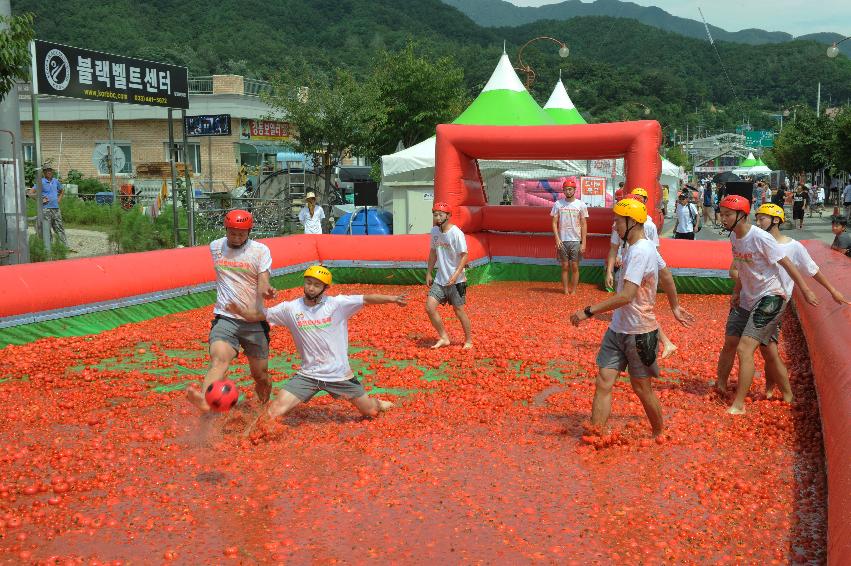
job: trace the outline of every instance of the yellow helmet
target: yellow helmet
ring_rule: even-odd
[[[631,218],[637,222],[643,224],[647,219],[647,213],[646,206],[638,200],[630,198],[624,198],[616,203],[614,207],[614,214]]]
[[[329,286],[332,284],[332,275],[330,271],[323,266],[319,265],[315,265],[308,268],[304,273],[303,277],[312,277],[317,279],[325,284]]]
[[[771,203],[762,204],[757,210],[755,214],[762,214],[774,217],[780,218],[782,224],[785,222],[785,216],[784,209],[776,204]]]
[[[646,199],[650,198],[648,193],[645,189],[640,187],[637,187],[632,190],[630,194],[635,195],[641,196]]]

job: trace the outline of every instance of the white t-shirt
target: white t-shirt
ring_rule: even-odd
[[[748,311],[753,309],[760,299],[769,295],[787,296],[784,292],[780,276],[781,267],[776,263],[784,258],[784,253],[774,238],[767,232],[757,227],[751,226],[749,230],[745,236],[740,239],[732,232],[730,236],[734,266],[738,271],[741,288],[739,306]]]
[[[676,231],[679,233],[688,233],[694,231],[694,224],[697,220],[697,209],[693,203],[688,203],[688,205],[684,207],[678,201],[675,213],[677,220],[677,224]]]
[[[558,199],[554,204],[551,210],[551,216],[560,218],[558,222],[560,235],[559,236],[562,241],[573,242],[581,241],[581,236],[580,217],[589,217],[587,207],[581,200],[575,199],[569,203],[564,199]]]
[[[302,362],[299,374],[315,379],[330,382],[345,381],[353,377],[348,357],[348,319],[358,312],[364,305],[363,295],[338,295],[336,296],[324,296],[317,305],[307,306],[302,298],[281,303],[267,310],[265,314],[267,322],[272,325],[283,326],[290,330]]]
[[[657,228],[651,217],[648,216],[644,224],[644,230],[645,238],[650,241],[658,248],[660,244]],[[611,238],[611,244],[620,246],[623,242],[623,241],[618,234],[616,228],[613,226]]]
[[[819,266],[815,263],[806,249],[799,241],[792,240],[789,242],[779,245],[783,253],[802,274],[806,273],[812,277],[819,272]],[[781,282],[786,298],[791,299],[794,287],[794,282],[785,269],[780,268],[779,271]]]
[[[438,285],[446,286],[460,263],[460,256],[468,251],[464,233],[454,224],[445,234],[437,225],[432,228],[430,249],[436,250],[437,259],[436,263],[437,273],[434,280]],[[455,283],[461,283],[466,281],[466,276],[463,269]]]
[[[216,273],[217,298],[214,309],[215,314],[237,319],[243,318],[225,310],[226,304],[233,303],[249,310],[263,310],[263,298],[257,290],[259,275],[270,270],[272,263],[270,251],[266,245],[249,239],[242,248],[236,249],[228,247],[226,238],[221,238],[210,243],[210,249]]]
[[[321,222],[325,217],[324,209],[320,206],[316,204],[312,217],[310,214],[308,205],[304,205],[299,212],[299,220],[304,226],[304,234],[322,234],[322,229]]]
[[[629,281],[639,286],[635,297],[630,303],[614,311],[610,325],[612,331],[625,334],[641,334],[652,331],[658,328],[658,324],[655,318],[654,310],[659,271],[667,266],[653,243],[646,239],[641,239],[626,250],[623,259],[623,267],[619,272],[616,291],[621,293],[625,281]]]

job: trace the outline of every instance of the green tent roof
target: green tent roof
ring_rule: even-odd
[[[567,92],[561,79],[560,78],[549,99],[545,105],[544,110],[553,120],[557,125],[567,125],[586,124],[586,121],[575,107]]]
[[[477,125],[553,125],[554,121],[537,103],[522,84],[516,74],[507,55],[503,53],[491,77],[481,93],[460,116],[453,121],[454,124]]]
[[[754,156],[753,153],[749,153],[746,159],[739,163],[738,167],[742,168],[747,167],[753,167],[758,164],[757,160]]]

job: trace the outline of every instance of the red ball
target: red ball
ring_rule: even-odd
[[[237,403],[239,396],[239,392],[235,383],[230,380],[224,379],[210,384],[207,388],[205,394],[205,400],[212,410],[216,412],[227,412]]]

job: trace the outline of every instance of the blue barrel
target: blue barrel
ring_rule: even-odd
[[[95,193],[95,202],[100,205],[111,205],[114,201],[114,196],[112,192],[99,192]]]
[[[392,215],[386,211],[370,208],[365,215],[365,209],[356,210],[354,220],[351,213],[347,213],[340,218],[330,233],[334,234],[373,235],[388,235],[392,234]]]

